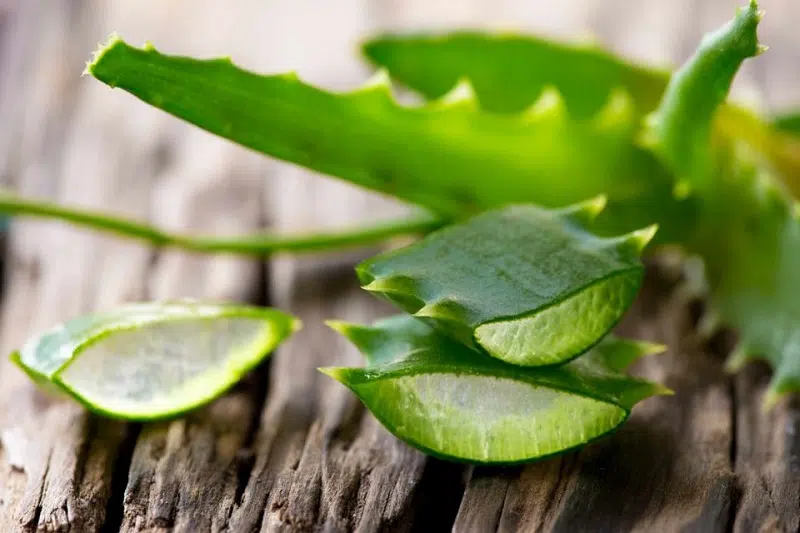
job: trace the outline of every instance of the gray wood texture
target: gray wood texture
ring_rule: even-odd
[[[109,532],[404,531],[738,531],[800,532],[800,405],[793,399],[764,414],[760,407],[769,372],[754,366],[732,378],[721,371],[730,333],[705,338],[696,331],[703,304],[690,294],[674,266],[651,265],[645,290],[620,330],[637,337],[669,343],[669,353],[640,364],[637,371],[675,388],[677,396],[647,400],[617,434],[575,453],[521,468],[469,468],[430,459],[392,438],[345,389],[315,371],[319,365],[359,364],[359,356],[321,323],[327,317],[366,322],[389,311],[356,287],[352,264],[375,250],[264,261],[198,256],[154,249],[53,223],[16,221],[4,253],[5,282],[0,313],[0,351],[5,355],[34,333],[73,316],[128,301],[186,296],[272,304],[300,315],[307,327],[229,394],[208,407],[178,420],[155,424],[123,424],[94,418],[74,405],[46,397],[3,357],[0,363],[0,532],[33,531]],[[232,4],[210,0],[0,0],[0,181],[27,195],[120,212],[173,229],[220,234],[246,233],[267,227],[280,231],[299,231],[392,216],[404,208],[387,200],[234,147],[79,74],[90,51],[113,30],[135,42],[150,40],[164,50],[205,56],[229,55],[246,67],[263,71],[298,70],[303,78],[330,88],[352,87],[369,73],[355,53],[359,39],[382,30],[501,27],[572,39],[592,32],[601,42],[632,57],[659,63],[682,61],[702,33],[729,17],[735,4],[728,0],[523,2],[519,0],[337,0],[241,0]],[[791,0],[767,0],[762,38],[773,51],[746,69],[736,87],[738,96],[773,110],[800,102],[800,40],[792,23],[800,20],[800,4]]]

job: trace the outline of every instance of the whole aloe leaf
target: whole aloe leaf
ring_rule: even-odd
[[[429,35],[419,34],[382,36],[366,41],[362,47],[363,54],[375,64],[388,69],[393,77],[429,98],[435,99],[445,94],[461,79],[468,79],[473,83],[483,109],[494,112],[515,113],[527,107],[548,87],[556,87],[563,95],[570,113],[577,118],[588,118],[594,115],[605,105],[612,91],[624,86],[642,113],[653,110],[658,104],[669,77],[669,72],[631,63],[618,58],[596,46],[581,46],[555,42],[531,36],[497,35],[472,31],[458,31],[450,34]]]
[[[640,356],[660,351],[658,346],[608,338],[585,355],[565,365],[545,368],[524,368],[503,363],[474,352],[413,317],[404,315],[383,320],[370,327],[336,323],[330,324],[352,341],[363,353],[368,363],[366,368],[326,368],[320,369],[350,388],[382,423],[399,438],[428,453],[451,460],[479,463],[515,463],[539,459],[583,445],[612,431],[626,420],[634,404],[650,396],[671,393],[663,386],[626,377],[624,370]]]
[[[722,320],[738,329],[740,343],[728,362],[735,369],[752,359],[765,358],[773,365],[774,373],[765,402],[769,406],[785,393],[800,390],[800,338],[797,334],[797,325],[800,321],[800,225],[796,203],[769,172],[756,166],[751,154],[739,144],[723,138],[713,139],[710,126],[741,62],[763,50],[757,39],[757,27],[762,15],[754,1],[748,7],[740,9],[732,22],[707,37],[695,55],[673,77],[648,132],[649,142],[678,176],[690,180],[692,192],[701,206],[696,230],[685,243],[688,249],[704,257],[706,278],[712,298],[712,322]]]
[[[554,42],[530,36],[457,31],[449,34],[417,34],[380,36],[367,41],[362,47],[363,54],[377,66],[388,69],[392,77],[430,99],[438,98],[459,80],[468,79],[472,81],[482,108],[492,112],[517,113],[535,101],[546,87],[554,87],[564,95],[567,108],[576,119],[584,118],[597,112],[611,91],[621,88],[629,94],[638,113],[644,114],[654,110],[660,102],[670,79],[670,72],[633,63],[613,56],[595,44],[575,45]],[[728,103],[719,108],[713,128],[725,136],[741,139],[766,157],[795,196],[800,198],[800,147],[785,126],[790,120],[773,125],[743,107]],[[757,10],[754,2],[747,9]]]
[[[466,346],[484,350],[493,357],[518,365],[535,366],[558,364],[571,359],[594,345],[618,322],[630,305],[641,284],[644,269],[638,257],[655,232],[655,226],[617,238],[598,238],[583,227],[601,210],[604,202],[600,199],[559,210],[547,210],[531,205],[518,205],[484,213],[461,223],[444,228],[407,247],[371,258],[359,265],[357,271],[364,288],[388,299],[404,310],[428,321]]]
[[[305,84],[292,75],[260,76],[237,68],[226,59],[202,60],[162,55],[151,48],[136,49],[115,38],[99,51],[87,71],[112,87],[120,87],[151,104],[214,133],[261,152],[430,208],[438,214],[456,218],[510,203],[531,202],[547,206],[562,207],[603,193],[609,197],[609,208],[597,223],[612,234],[632,230],[663,219],[684,220],[691,206],[662,200],[671,193],[672,180],[651,155],[632,142],[639,127],[629,95],[623,91],[613,91],[602,110],[589,121],[572,121],[557,90],[546,91],[528,110],[516,115],[481,114],[468,84],[428,106],[413,108],[401,106],[392,99],[388,78],[380,76],[364,87],[345,94],[328,93]]]

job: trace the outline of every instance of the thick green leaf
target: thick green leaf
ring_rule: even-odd
[[[525,368],[506,364],[470,350],[409,315],[384,319],[371,327],[334,323],[330,324],[347,337],[363,352],[368,363],[367,368],[325,368],[321,370],[346,385],[393,434],[423,451],[447,459],[477,463],[515,463],[535,460],[580,446],[612,431],[625,421],[636,403],[650,396],[670,393],[663,386],[626,377],[623,373],[629,364],[642,355],[661,351],[657,346],[608,338],[587,354],[565,365],[545,368]]]
[[[704,215],[690,250],[703,256],[705,260],[705,272],[710,291],[714,321],[732,325],[738,332],[739,344],[729,360],[730,369],[737,369],[749,360],[766,359],[773,366],[774,374],[765,403],[769,406],[787,393],[800,391],[800,286],[800,208],[766,171],[757,169],[751,162],[744,160],[735,161],[720,173],[713,189],[704,192]]]
[[[675,74],[655,115],[655,125],[649,132],[653,146],[679,176],[690,180],[693,193],[701,206],[696,230],[685,243],[689,250],[704,257],[706,278],[712,297],[713,316],[737,328],[741,342],[729,362],[730,368],[737,368],[747,361],[759,357],[769,360],[775,372],[766,401],[769,405],[784,393],[800,390],[800,339],[796,332],[800,320],[800,226],[794,201],[766,169],[759,169],[741,146],[727,139],[712,140],[711,125],[714,115],[723,103],[736,71],[744,59],[757,54],[761,48],[757,41],[756,28],[762,15],[752,1],[749,7],[738,10],[735,20],[706,37],[691,60]]]
[[[601,198],[561,210],[547,210],[531,205],[512,206],[478,215],[462,223],[446,227],[407,247],[374,257],[360,264],[357,271],[364,288],[388,299],[404,310],[428,321],[463,344],[485,351],[494,357],[517,365],[536,366],[558,364],[573,358],[598,342],[619,320],[631,304],[641,284],[644,270],[638,256],[654,234],[655,226],[618,238],[598,238],[582,227],[602,209],[603,203]]]
[[[640,112],[648,112],[656,107],[669,78],[669,72],[632,64],[617,58],[596,46],[581,46],[555,42],[530,36],[494,35],[465,30],[445,35],[399,35],[378,37],[365,43],[362,50],[372,62],[389,70],[393,77],[429,98],[440,98],[462,79],[468,79],[473,83],[482,107],[492,112],[516,113],[530,105],[547,87],[556,87],[563,95],[570,113],[577,118],[588,118],[598,113],[614,90],[623,87],[629,92]]]
[[[638,113],[652,112],[659,103],[670,79],[670,72],[631,63],[603,51],[596,45],[574,45],[557,43],[531,36],[503,35],[460,31],[455,33],[430,35],[418,34],[382,36],[366,42],[363,47],[364,54],[376,65],[388,69],[393,78],[431,99],[439,98],[459,80],[468,79],[472,81],[482,108],[495,112],[517,113],[535,101],[546,87],[554,87],[563,94],[567,106],[573,117],[584,118],[597,112],[612,91],[622,89],[629,94]],[[800,199],[800,142],[779,125],[792,124],[791,120],[779,123],[777,128],[741,106],[726,104],[717,112],[715,130],[726,136],[743,140],[754,149],[765,155],[795,196]]]
[[[570,121],[558,92],[548,90],[531,108],[517,115],[493,115],[479,112],[468,85],[462,85],[442,100],[420,108],[402,107],[392,99],[387,78],[380,78],[351,93],[333,94],[308,86],[290,75],[261,76],[241,70],[224,59],[204,61],[163,55],[150,48],[136,49],[115,38],[99,52],[87,70],[110,86],[123,88],[145,101],[212,132],[259,151],[426,207],[443,216],[458,217],[510,203],[527,202],[559,207],[601,194],[609,195],[609,207],[598,223],[614,234],[666,219],[685,219],[688,205],[662,201],[672,193],[672,180],[652,156],[631,142],[639,127],[629,98],[624,91],[613,91],[603,109],[591,121]]]
[[[33,338],[11,357],[33,380],[51,391],[63,392],[75,398],[89,409],[107,416],[133,420],[149,420],[173,416],[207,403],[225,392],[261,361],[281,342],[299,328],[299,321],[278,310],[227,304],[210,304],[187,301],[179,302],[130,304],[110,311],[78,317]]]
[[[699,182],[711,179],[714,171],[711,143],[712,125],[717,112],[726,100],[734,78],[744,60],[755,56],[763,50],[757,39],[757,27],[763,15],[756,2],[752,0],[748,7],[737,9],[735,18],[714,32],[706,35],[692,57],[673,75],[658,108],[648,119],[648,128],[645,134],[646,142],[668,164],[679,180],[687,180],[691,186],[696,186]]]

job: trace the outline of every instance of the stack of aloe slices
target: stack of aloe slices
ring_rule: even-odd
[[[638,255],[656,231],[651,227],[615,238],[598,238],[585,227],[604,205],[602,198],[559,210],[549,210],[531,205],[516,205],[491,211],[438,231],[408,247],[369,259],[356,269],[364,288],[390,301],[408,313],[381,321],[370,327],[333,322],[331,326],[352,341],[364,353],[367,368],[327,368],[322,370],[350,388],[385,426],[399,438],[433,455],[473,463],[514,463],[538,459],[585,444],[622,425],[635,403],[653,395],[670,392],[662,386],[627,377],[623,371],[639,356],[660,351],[658,346],[605,336],[628,309],[640,286],[644,270]]]

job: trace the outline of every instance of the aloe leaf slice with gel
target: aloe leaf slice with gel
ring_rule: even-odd
[[[427,453],[450,460],[484,464],[509,464],[536,460],[583,445],[615,430],[627,419],[633,406],[649,396],[672,393],[663,386],[632,378],[624,374],[625,369],[641,356],[662,351],[660,346],[608,337],[585,355],[565,365],[545,368],[525,368],[504,363],[471,350],[410,315],[401,315],[379,321],[371,327],[334,322],[328,323],[363,352],[367,362],[366,368],[325,368],[319,369],[351,389],[380,422],[397,437]]]
[[[38,383],[64,392],[76,399],[90,410],[109,417],[131,420],[151,420],[174,416],[208,403],[226,391],[263,360],[285,339],[300,327],[300,321],[278,310],[230,304],[210,304],[186,301],[182,302],[130,304],[110,311],[83,316],[64,323],[27,342],[22,349],[12,354],[11,358]]]
[[[604,199],[599,198],[554,211],[531,205],[518,205],[484,213],[459,224],[448,226],[407,247],[371,258],[359,265],[357,273],[364,288],[389,300],[405,311],[429,322],[461,343],[512,364],[530,366],[560,364],[582,353],[598,342],[623,316],[640,288],[644,270],[639,258],[642,250],[656,232],[654,226],[619,237],[603,238],[593,235],[584,227],[603,209]]]

